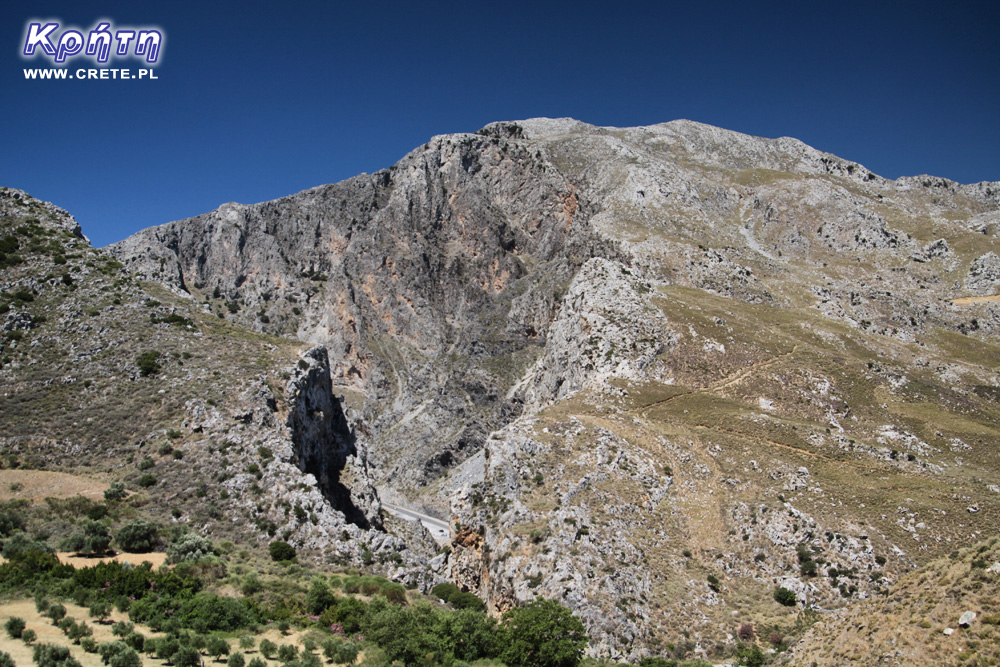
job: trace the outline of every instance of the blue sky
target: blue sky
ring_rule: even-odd
[[[628,2],[309,2],[75,2],[26,3],[6,9],[0,37],[0,185],[20,188],[69,210],[97,246],[114,242],[141,228],[199,214],[228,201],[255,203],[386,167],[435,134],[473,131],[494,120],[568,116],[599,125],[635,126],[686,118],[760,136],[794,136],[813,146],[859,162],[885,177],[928,173],[964,182],[1000,179],[1000,2]],[[160,26],[167,35],[156,81],[26,81],[23,68],[49,66],[46,60],[23,61],[19,56],[25,24],[32,18],[54,18],[86,29],[103,17],[120,26]],[[138,69],[137,61],[113,65]],[[71,68],[91,66],[80,58]]]

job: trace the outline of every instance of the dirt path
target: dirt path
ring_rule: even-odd
[[[996,302],[1000,302],[1000,295],[991,295],[993,296],[973,297],[964,297],[953,299],[952,304],[960,306],[981,303]]]
[[[721,380],[708,386],[680,393],[667,398],[634,408],[630,412],[641,414],[651,409],[668,403],[679,398],[692,395],[713,393],[730,387],[743,381],[753,373],[771,366],[792,355],[797,351],[798,345],[794,345],[790,351],[756,363],[744,368]]]

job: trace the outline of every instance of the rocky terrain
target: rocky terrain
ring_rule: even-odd
[[[235,328],[187,299],[180,299],[156,285],[136,281],[106,253],[92,248],[68,213],[14,189],[0,192],[0,243],[4,244],[0,313],[3,331],[0,447],[4,467],[79,471],[122,482],[141,496],[135,503],[156,518],[204,533],[253,545],[284,536],[323,562],[385,561],[402,580],[423,581],[430,540],[410,539],[411,548],[380,530],[383,520],[362,444],[356,443],[340,398],[333,394],[326,349]]]
[[[255,205],[227,204],[210,213],[141,232],[107,249],[123,269],[79,240],[77,269],[105,267],[92,298],[109,301],[81,341],[95,335],[114,370],[90,368],[95,378],[136,371],[129,338],[109,339],[119,322],[155,318],[179,314],[193,329],[160,322],[146,329],[230,341],[215,353],[163,365],[171,398],[150,395],[141,408],[161,430],[113,433],[117,448],[168,440],[169,423],[180,424],[183,457],[156,463],[182,470],[203,446],[220,448],[234,474],[203,481],[213,494],[230,485],[217,517],[251,516],[254,540],[277,530],[322,558],[361,559],[413,584],[446,578],[481,596],[495,613],[539,595],[560,600],[585,619],[592,655],[633,660],[645,655],[716,656],[731,653],[740,625],[797,638],[816,617],[886,593],[907,571],[996,533],[1000,512],[1000,467],[994,447],[1000,421],[1000,301],[1000,183],[964,185],[929,175],[887,181],[862,166],[786,138],[765,140],[687,121],[631,129],[601,128],[567,119],[534,119],[433,138],[389,169]],[[424,509],[453,523],[451,553],[434,556],[430,540],[379,512],[381,500]],[[69,360],[32,363],[26,357],[3,363],[4,382],[24,382],[31,365],[68,374]],[[4,436],[37,439],[45,429],[25,414],[43,395],[18,394],[25,425]],[[82,446],[81,416],[53,431],[48,447]],[[25,205],[7,198],[5,215],[45,217]],[[56,322],[52,319],[13,344],[22,351]],[[35,310],[21,303],[6,313],[11,327]],[[42,295],[62,293],[54,278],[28,287]],[[26,284],[15,269],[4,273],[7,294]],[[223,380],[195,377],[209,362]],[[778,588],[792,592],[792,607],[774,599]],[[59,338],[82,319],[60,319]]]

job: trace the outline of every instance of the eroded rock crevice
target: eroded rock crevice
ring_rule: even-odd
[[[349,466],[349,458],[358,458],[359,452],[355,435],[347,420],[341,400],[333,395],[328,354],[325,347],[317,346],[307,351],[297,365],[295,375],[290,379],[287,390],[290,401],[290,408],[286,422],[292,437],[294,462],[303,473],[312,474],[325,498],[352,523],[364,529],[381,528],[380,505],[376,492],[367,476],[367,464],[361,461]],[[342,481],[346,470],[354,473],[351,488]]]

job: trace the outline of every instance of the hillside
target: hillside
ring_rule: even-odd
[[[261,545],[278,534],[318,559],[341,558],[423,587],[447,579],[480,596],[495,615],[540,595],[573,608],[588,627],[590,655],[631,661],[649,655],[720,658],[732,655],[741,624],[796,639],[821,614],[885,594],[912,569],[995,534],[1000,517],[1000,466],[994,446],[1000,422],[1000,301],[1000,184],[963,185],[932,176],[885,180],[859,165],[786,138],[765,140],[683,120],[642,128],[600,128],[567,119],[534,119],[433,138],[388,169],[257,205],[228,204],[200,216],[143,231],[101,252],[85,246],[63,213],[29,199],[3,199],[11,230],[29,215],[63,222],[66,248],[4,270],[7,294],[27,285],[39,298],[12,306],[11,314],[93,308],[97,353],[78,362],[113,414],[144,415],[123,429],[93,430],[83,419],[31,421],[29,406],[50,400],[47,393],[7,395],[3,409],[22,410],[6,440],[94,455],[63,465],[100,465],[96,452],[157,451],[175,439],[183,455],[158,455],[157,492],[209,532],[230,530],[231,517],[246,517],[239,537]],[[46,335],[59,350],[84,317],[50,318],[14,342],[0,375],[28,387],[32,372],[69,373],[61,358],[31,364]],[[380,500],[425,510],[453,524],[450,553],[437,555],[428,537],[381,513]],[[142,377],[135,360],[144,349],[164,352],[156,378]],[[73,292],[53,272],[56,254],[82,274]],[[98,471],[130,481],[139,471],[117,462]],[[91,409],[74,394],[66,399],[70,411]],[[198,502],[226,487],[226,502]],[[180,475],[204,470],[201,487]]]
[[[868,665],[983,665],[996,664],[1000,658],[1000,601],[997,583],[1000,572],[1000,551],[997,538],[957,550],[902,578],[885,597],[854,606],[830,619],[815,625],[788,656],[788,664],[841,665],[845,664]]]
[[[362,551],[371,550],[384,559],[402,550],[408,565],[422,564],[411,576],[423,579],[424,552],[411,556],[398,540],[366,528],[382,525],[379,501],[367,472],[363,446],[358,446],[346,420],[342,400],[332,394],[326,351],[291,340],[254,333],[226,322],[195,303],[154,284],[136,281],[110,255],[92,248],[68,213],[14,189],[0,191],[0,241],[4,247],[0,307],[3,324],[0,411],[3,415],[0,439],[3,467],[80,474],[95,480],[94,491],[76,490],[99,500],[110,482],[120,482],[135,495],[131,503],[156,520],[188,526],[218,539],[231,539],[254,546],[279,537],[290,540],[324,561],[360,562]],[[74,485],[32,488],[40,476],[32,473],[32,481],[10,478],[11,500],[60,497]]]

